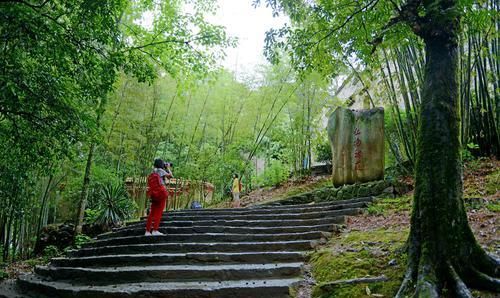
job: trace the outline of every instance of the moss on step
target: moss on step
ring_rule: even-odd
[[[382,215],[386,216],[392,213],[398,212],[411,211],[412,196],[407,195],[402,197],[392,198],[387,198],[379,199],[374,202],[368,206],[367,210],[368,214],[373,215]]]
[[[406,255],[401,251],[408,234],[408,230],[386,230],[380,229],[372,231],[352,231],[331,240],[327,246],[311,254],[312,273],[318,284],[313,290],[313,297],[369,297],[366,287],[370,288],[368,292],[372,294],[380,294],[391,298],[397,291],[403,276],[406,264]],[[390,279],[386,282],[381,282],[340,286],[331,291],[326,291],[321,288],[321,284],[339,280],[366,277],[374,277],[384,275]]]

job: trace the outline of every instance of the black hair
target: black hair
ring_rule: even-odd
[[[157,168],[164,168],[165,163],[164,162],[162,159],[155,159],[154,162],[154,167]]]
[[[233,176],[234,178],[238,178],[238,174],[234,173]]]

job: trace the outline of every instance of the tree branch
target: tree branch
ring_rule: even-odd
[[[382,43],[385,36],[390,29],[396,25],[401,23],[405,23],[409,25],[415,34],[419,35],[422,27],[425,21],[424,19],[418,15],[418,8],[421,4],[423,0],[410,0],[400,8],[393,2],[391,1],[395,7],[398,13],[397,15],[390,19],[388,23],[382,27],[380,32],[373,40],[369,42],[372,46],[372,50],[371,53],[373,54],[378,46]]]
[[[130,47],[124,50],[123,52],[126,52],[134,50],[138,50],[146,48],[151,46],[155,46],[163,44],[172,43],[176,43],[188,45],[190,41],[181,40],[177,39],[168,39],[160,41],[152,42],[151,43],[138,46]]]
[[[123,52],[127,52],[135,50],[140,50],[149,47],[154,46],[171,43],[176,43],[185,45],[191,48],[192,48],[191,43],[195,41],[204,40],[213,36],[209,35],[204,35],[188,40],[183,40],[174,38],[157,41],[149,42],[151,43],[130,47],[129,47],[123,50]]]
[[[312,45],[316,45],[320,43],[334,34],[334,33],[343,28],[357,15],[370,8],[372,8],[377,5],[380,0],[371,0],[371,1],[362,7],[355,11],[345,19],[343,23],[338,26],[334,28],[327,34],[317,41],[313,43],[312,44]]]
[[[46,0],[40,4],[36,5],[37,4],[32,4],[26,1],[20,0],[10,0],[5,2],[12,2],[25,5],[31,8],[36,9],[40,9],[44,7],[50,0]]]

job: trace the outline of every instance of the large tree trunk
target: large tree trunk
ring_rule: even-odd
[[[414,291],[417,297],[440,297],[443,288],[447,288],[457,297],[472,297],[466,285],[481,288],[499,291],[499,261],[488,255],[477,243],[468,223],[462,195],[462,168],[460,154],[460,132],[457,69],[458,65],[457,28],[458,21],[452,19],[447,24],[443,17],[439,20],[442,24],[434,24],[423,37],[426,45],[426,60],[425,75],[417,141],[416,184],[411,221],[411,228],[409,240],[409,259],[408,270],[397,297],[401,297]]]

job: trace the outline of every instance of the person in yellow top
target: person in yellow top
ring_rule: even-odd
[[[239,208],[240,206],[240,200],[241,184],[238,178],[238,176],[237,174],[233,174],[233,181],[231,189],[233,200],[232,204],[233,208]]]

